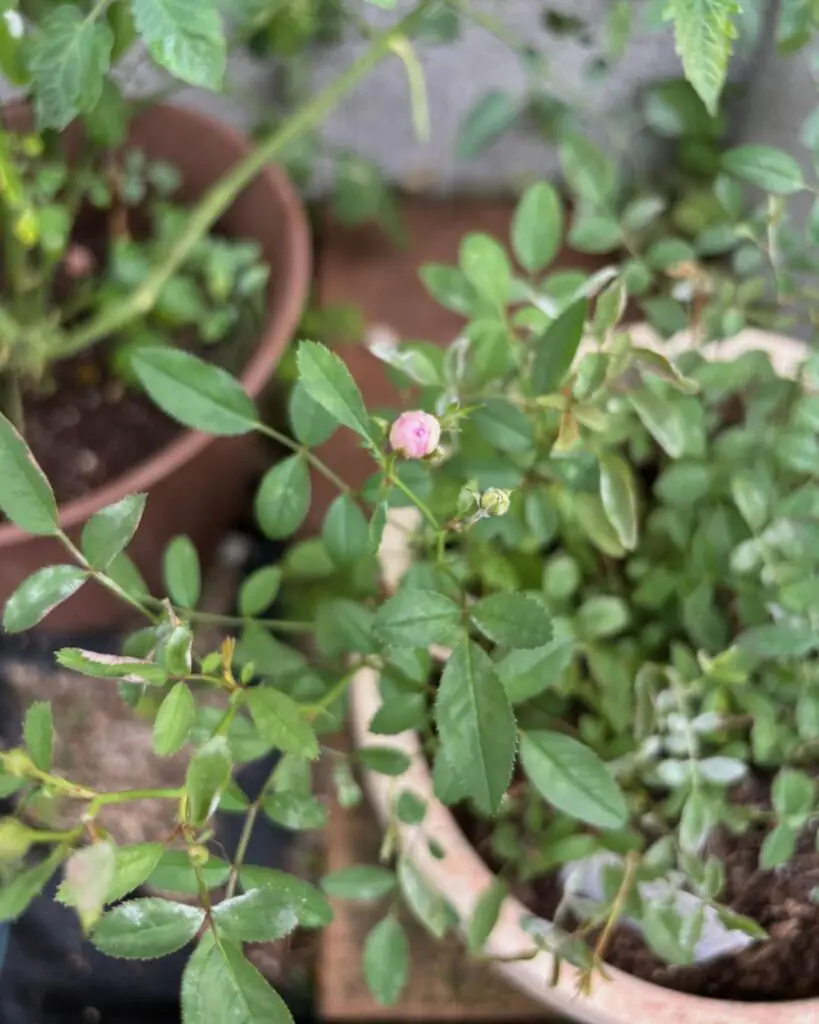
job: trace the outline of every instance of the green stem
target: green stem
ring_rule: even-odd
[[[88,570],[90,576],[118,596],[125,602],[139,611],[155,624],[159,618],[138,599],[134,597],[102,571],[94,569],[82,553],[65,534],[61,532],[59,538],[63,544],[78,562],[82,566]]]
[[[277,430],[260,422],[256,424],[256,429],[295,453],[304,455],[308,462],[312,466],[341,492],[349,495],[353,493],[351,488],[328,466],[305,446],[300,444]]]
[[[122,304],[109,306],[69,333],[67,339],[54,353],[56,359],[73,355],[150,311],[161,288],[186,259],[195,245],[229,207],[237,196],[267,164],[276,158],[299,137],[317,127],[337,105],[391,50],[395,42],[415,29],[434,0],[420,0],[419,4],[394,26],[377,36],[367,51],[334,80],[328,87],[311,98],[280,127],[265,139],[224,177],[213,185],[189,213],[185,227],[168,249],[162,262],[154,268],[141,285]]]
[[[234,895],[238,881],[240,871],[245,858],[254,826],[268,788],[274,780],[279,768],[287,762],[282,758],[270,772],[258,795],[249,808],[246,814],[236,851],[226,889],[225,900],[229,899]]]
[[[24,434],[25,424],[22,394],[22,385],[20,379],[12,372],[8,372],[0,377],[0,409],[20,433]]]
[[[313,623],[302,621],[258,618],[246,616],[236,616],[225,614],[192,610],[184,612],[185,617],[194,620],[216,624],[231,625],[260,625],[273,629],[277,629],[283,632],[304,633],[313,632],[315,628]]]
[[[388,478],[389,483],[397,487],[416,507],[436,532],[441,532],[442,529],[436,517],[425,503],[395,474],[390,474]]]
[[[86,821],[94,819],[103,806],[119,803],[137,801],[147,799],[178,799],[185,790],[179,788],[147,788],[97,794],[91,801],[83,816]]]

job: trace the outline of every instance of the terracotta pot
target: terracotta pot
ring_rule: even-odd
[[[231,438],[213,438],[201,433],[186,431],[168,446],[93,493],[64,505],[60,511],[60,525],[76,540],[84,523],[98,510],[133,492],[150,492],[142,522],[128,550],[153,592],[161,593],[161,554],[170,537],[185,533],[193,540],[204,562],[243,503],[256,452],[254,435]],[[271,270],[266,299],[266,311],[257,349],[240,377],[248,393],[256,398],[270,378],[299,320],[310,279],[310,237],[301,201],[281,168],[268,165],[237,199],[216,226],[228,236],[258,239]],[[253,148],[250,140],[227,126],[199,113],[170,106],[156,106],[134,118],[128,144],[143,149],[150,158],[168,161],[182,173],[181,199],[191,203]],[[29,536],[7,522],[0,527],[0,605],[4,602],[22,580],[42,566],[68,560],[63,548],[54,539]],[[77,631],[111,626],[128,617],[128,608],[101,586],[90,582],[43,621],[48,631]],[[19,105],[6,109],[5,118],[14,127],[24,128],[29,117],[25,107]]]
[[[698,997],[662,988],[610,967],[607,980],[597,978],[588,997],[576,994],[578,971],[563,963],[558,986],[548,986],[555,960],[543,951],[533,959],[500,963],[495,966],[509,982],[550,1009],[587,1024],[818,1024],[819,999],[754,1004]],[[376,670],[362,667],[354,678],[351,691],[351,716],[355,745],[375,744],[401,750],[410,760],[410,768],[398,779],[364,770],[366,792],[382,822],[387,822],[396,795],[405,788],[426,802],[427,810],[422,826],[398,825],[401,847],[407,852],[428,882],[448,899],[462,922],[469,922],[479,897],[492,882],[493,874],[465,837],[448,809],[434,797],[431,772],[415,732],[407,732],[394,736],[370,734],[368,726],[381,704]],[[806,347],[800,342],[750,330],[735,338],[703,350],[711,358],[731,358],[745,351],[762,348],[771,354],[773,365],[782,376],[790,376]],[[414,508],[392,511],[379,554],[386,586],[393,590],[412,562],[408,540],[420,520]],[[497,923],[485,946],[486,955],[507,958],[531,949],[533,943],[518,922],[531,912],[513,896],[505,900]],[[439,860],[430,853],[426,837],[436,837],[446,854]],[[654,338],[640,327],[640,344],[651,344]],[[691,347],[687,338],[677,339],[675,349]],[[447,652],[435,649],[435,655],[446,657]]]

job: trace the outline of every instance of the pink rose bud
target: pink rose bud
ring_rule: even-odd
[[[433,416],[422,411],[409,411],[403,413],[396,419],[391,428],[389,438],[392,449],[409,459],[422,459],[432,454],[436,450],[440,440],[441,430],[438,420]]]
[[[78,244],[71,244],[66,253],[64,259],[65,271],[68,276],[75,279],[86,277],[94,270],[95,262],[93,254],[86,246]]]

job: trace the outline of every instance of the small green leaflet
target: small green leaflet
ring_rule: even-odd
[[[3,615],[3,627],[7,633],[16,633],[29,629],[41,621],[56,607],[75,593],[87,579],[87,573],[79,567],[71,565],[53,565],[42,568],[22,582],[6,603]]]
[[[534,393],[538,395],[554,393],[559,387],[571,366],[582,338],[588,307],[588,299],[582,298],[565,309],[548,327],[537,341],[534,362],[532,369],[532,385]]]
[[[110,655],[76,648],[63,648],[57,652],[56,658],[58,663],[67,669],[93,677],[121,679],[126,682],[147,683],[159,686],[167,681],[167,672],[163,667],[145,659],[125,656]]]
[[[293,902],[285,893],[281,894],[271,887],[259,887],[220,903],[213,911],[213,917],[219,931],[235,941],[261,942],[276,941],[292,933],[298,927],[299,919]]]
[[[124,550],[134,535],[141,519],[145,506],[147,494],[132,494],[96,513],[83,527],[81,543],[82,552],[91,564],[97,569],[106,569],[113,559]]]
[[[250,617],[260,615],[270,607],[277,595],[280,587],[282,576],[282,569],[277,566],[267,566],[256,570],[245,579],[241,586],[239,594],[239,610],[242,616]]]
[[[376,865],[353,865],[346,868],[340,869],[325,876],[321,883],[323,889],[329,896],[340,899],[367,902],[378,900],[388,895],[395,889],[396,881],[394,873],[387,868]]]
[[[194,723],[196,715],[196,705],[190,690],[185,682],[179,681],[171,689],[160,706],[154,723],[153,736],[153,749],[158,756],[169,756],[177,752],[183,746]]]
[[[312,341],[301,341],[297,351],[297,362],[300,382],[309,396],[339,422],[368,440],[372,440],[369,418],[361,393],[343,361],[323,345]]]
[[[174,603],[184,608],[192,609],[196,607],[201,591],[201,572],[197,550],[187,536],[179,535],[172,539],[165,550],[163,558],[164,578],[168,593]]]
[[[521,198],[514,213],[511,230],[512,244],[518,261],[528,273],[533,274],[541,270],[550,263],[558,251],[563,229],[563,213],[560,200],[554,187],[546,181],[530,185]]]
[[[508,258],[502,246],[494,239],[487,235],[478,233],[468,233],[461,241],[459,252],[459,259],[461,270],[476,292],[491,305],[500,310],[504,310],[508,301],[511,278],[511,269]]]
[[[496,877],[483,891],[477,901],[470,919],[467,934],[467,945],[470,953],[477,954],[481,952],[498,919],[503,902],[508,890],[507,884],[503,879]]]
[[[296,438],[306,447],[316,447],[326,442],[338,428],[338,421],[312,398],[302,383],[297,381],[291,392],[289,409],[290,421]]]
[[[600,455],[600,495],[604,510],[617,535],[620,542],[626,550],[634,550],[637,544],[638,532],[636,483],[631,469],[627,462],[610,451]]]
[[[470,607],[470,615],[474,623],[483,634],[495,643],[514,648],[532,649],[544,646],[552,639],[552,629],[550,619],[544,607],[539,601],[518,593],[497,593],[481,599]]]
[[[158,898],[145,898],[126,901],[106,913],[100,920],[91,937],[94,946],[107,955],[127,959],[151,959],[164,956],[181,948],[193,939],[199,930],[206,914],[203,909]]]
[[[499,90],[493,90],[484,94],[467,113],[460,124],[456,145],[456,153],[459,159],[472,160],[510,128],[521,114],[522,105],[519,99],[510,93]]]
[[[410,956],[409,943],[405,932],[399,921],[392,915],[388,915],[371,930],[365,941],[362,957],[363,971],[369,989],[380,1004],[387,1006],[395,1003],[406,985],[409,972],[409,960]]]
[[[331,504],[325,517],[322,529],[322,536],[326,549],[335,563],[340,566],[348,565],[372,550],[370,539],[369,524],[354,500],[348,494],[341,494]]]
[[[397,877],[400,890],[405,901],[415,917],[434,938],[441,939],[445,934],[448,922],[447,905],[441,894],[429,885],[418,868],[408,855],[403,855],[398,861]]]
[[[98,920],[103,910],[107,894],[114,879],[116,851],[114,844],[109,841],[101,841],[73,850],[65,865],[65,875],[57,890],[55,898],[64,905],[73,907],[77,911],[84,933],[88,931]]]
[[[729,173],[762,189],[782,195],[789,195],[800,191],[806,187],[800,166],[793,157],[781,150],[772,147],[759,145],[750,145],[727,150],[722,155],[721,161],[723,169]]]
[[[274,539],[288,537],[297,530],[304,520],[310,508],[311,486],[306,459],[300,454],[295,454],[282,461],[266,473],[256,494],[255,503],[256,518],[265,535]]]
[[[226,65],[226,42],[220,14],[213,2],[198,2],[194,0],[131,0],[131,7],[137,32],[155,61],[174,77],[194,86],[214,90],[221,89]]]
[[[106,903],[117,902],[136,889],[147,880],[156,867],[164,851],[163,843],[157,842],[118,847],[115,854],[114,874],[105,899]]]
[[[221,795],[230,781],[232,764],[228,742],[225,736],[215,736],[196,751],[188,766],[185,785],[188,797],[188,817],[193,824],[202,824],[215,812]]]
[[[647,390],[629,392],[626,397],[647,430],[670,457],[679,458],[683,453],[685,442],[684,426],[677,406],[665,398]]]
[[[311,884],[295,876],[273,868],[246,865],[241,868],[240,875],[241,885],[246,890],[271,887],[277,896],[293,905],[296,911],[301,927],[310,929],[323,928],[333,919],[333,913],[329,903],[323,894]]]
[[[0,888],[0,921],[13,921],[22,915],[31,902],[40,892],[69,852],[61,847],[55,847],[49,856],[34,866],[23,870]]]
[[[23,733],[26,746],[36,767],[45,772],[51,769],[54,729],[52,711],[50,702],[34,702],[28,707],[24,720]]]
[[[315,733],[306,716],[296,702],[284,693],[269,686],[257,686],[247,691],[247,703],[256,726],[267,742],[283,752],[309,759],[317,758],[319,751],[318,743]]]

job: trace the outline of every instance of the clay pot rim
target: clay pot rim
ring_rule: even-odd
[[[275,196],[282,213],[283,251],[288,254],[281,271],[280,300],[276,305],[267,304],[256,347],[239,379],[251,398],[258,398],[280,359],[298,322],[309,283],[311,270],[310,234],[300,198],[285,172],[277,165],[267,163],[257,176]],[[181,433],[175,440],[122,474],[87,494],[59,506],[59,526],[65,532],[80,525],[101,509],[120,500],[129,494],[148,491],[158,482],[192,459],[216,439],[215,435],[185,429],[180,426]],[[248,137],[225,123],[193,109],[169,104],[157,104],[158,108],[169,109],[194,122],[221,142],[246,153],[250,144]],[[0,525],[0,550],[28,541],[31,536],[13,523],[5,522]]]
[[[392,736],[371,734],[368,724],[381,705],[377,670],[364,666],[354,676],[350,693],[350,716],[356,748],[371,743],[390,747],[408,756],[411,766],[397,779],[363,769],[365,789],[382,823],[393,820],[392,809],[397,793],[406,788],[425,801],[428,810],[420,827],[398,823],[399,840],[425,878],[452,903],[461,921],[468,921],[481,894],[494,881],[494,874],[465,837],[450,811],[434,797],[431,771],[422,751],[417,733],[411,731]],[[589,996],[576,995],[578,970],[563,963],[558,986],[548,986],[555,959],[543,950],[534,959],[499,963],[494,966],[506,979],[539,1003],[587,1024],[632,1024],[643,1021],[661,1024],[815,1024],[819,1018],[819,998],[768,1003],[749,1003],[692,995],[664,988],[608,966],[608,981],[596,978]],[[778,374],[792,377],[795,364],[808,347],[802,342],[750,329],[730,340],[700,349],[711,358],[730,358],[758,348],[767,351]],[[421,520],[417,510],[404,508],[390,511],[379,555],[386,587],[392,592],[412,562],[408,538]],[[484,948],[490,956],[507,957],[532,948],[532,941],[520,926],[520,919],[533,913],[512,895],[504,900],[499,919]],[[640,344],[657,347],[657,336],[642,326],[635,328]],[[426,836],[437,838],[447,853],[440,861],[429,852]],[[662,347],[665,352],[691,349],[692,341],[683,336]],[[447,651],[437,648],[432,651],[436,657],[446,656]]]

